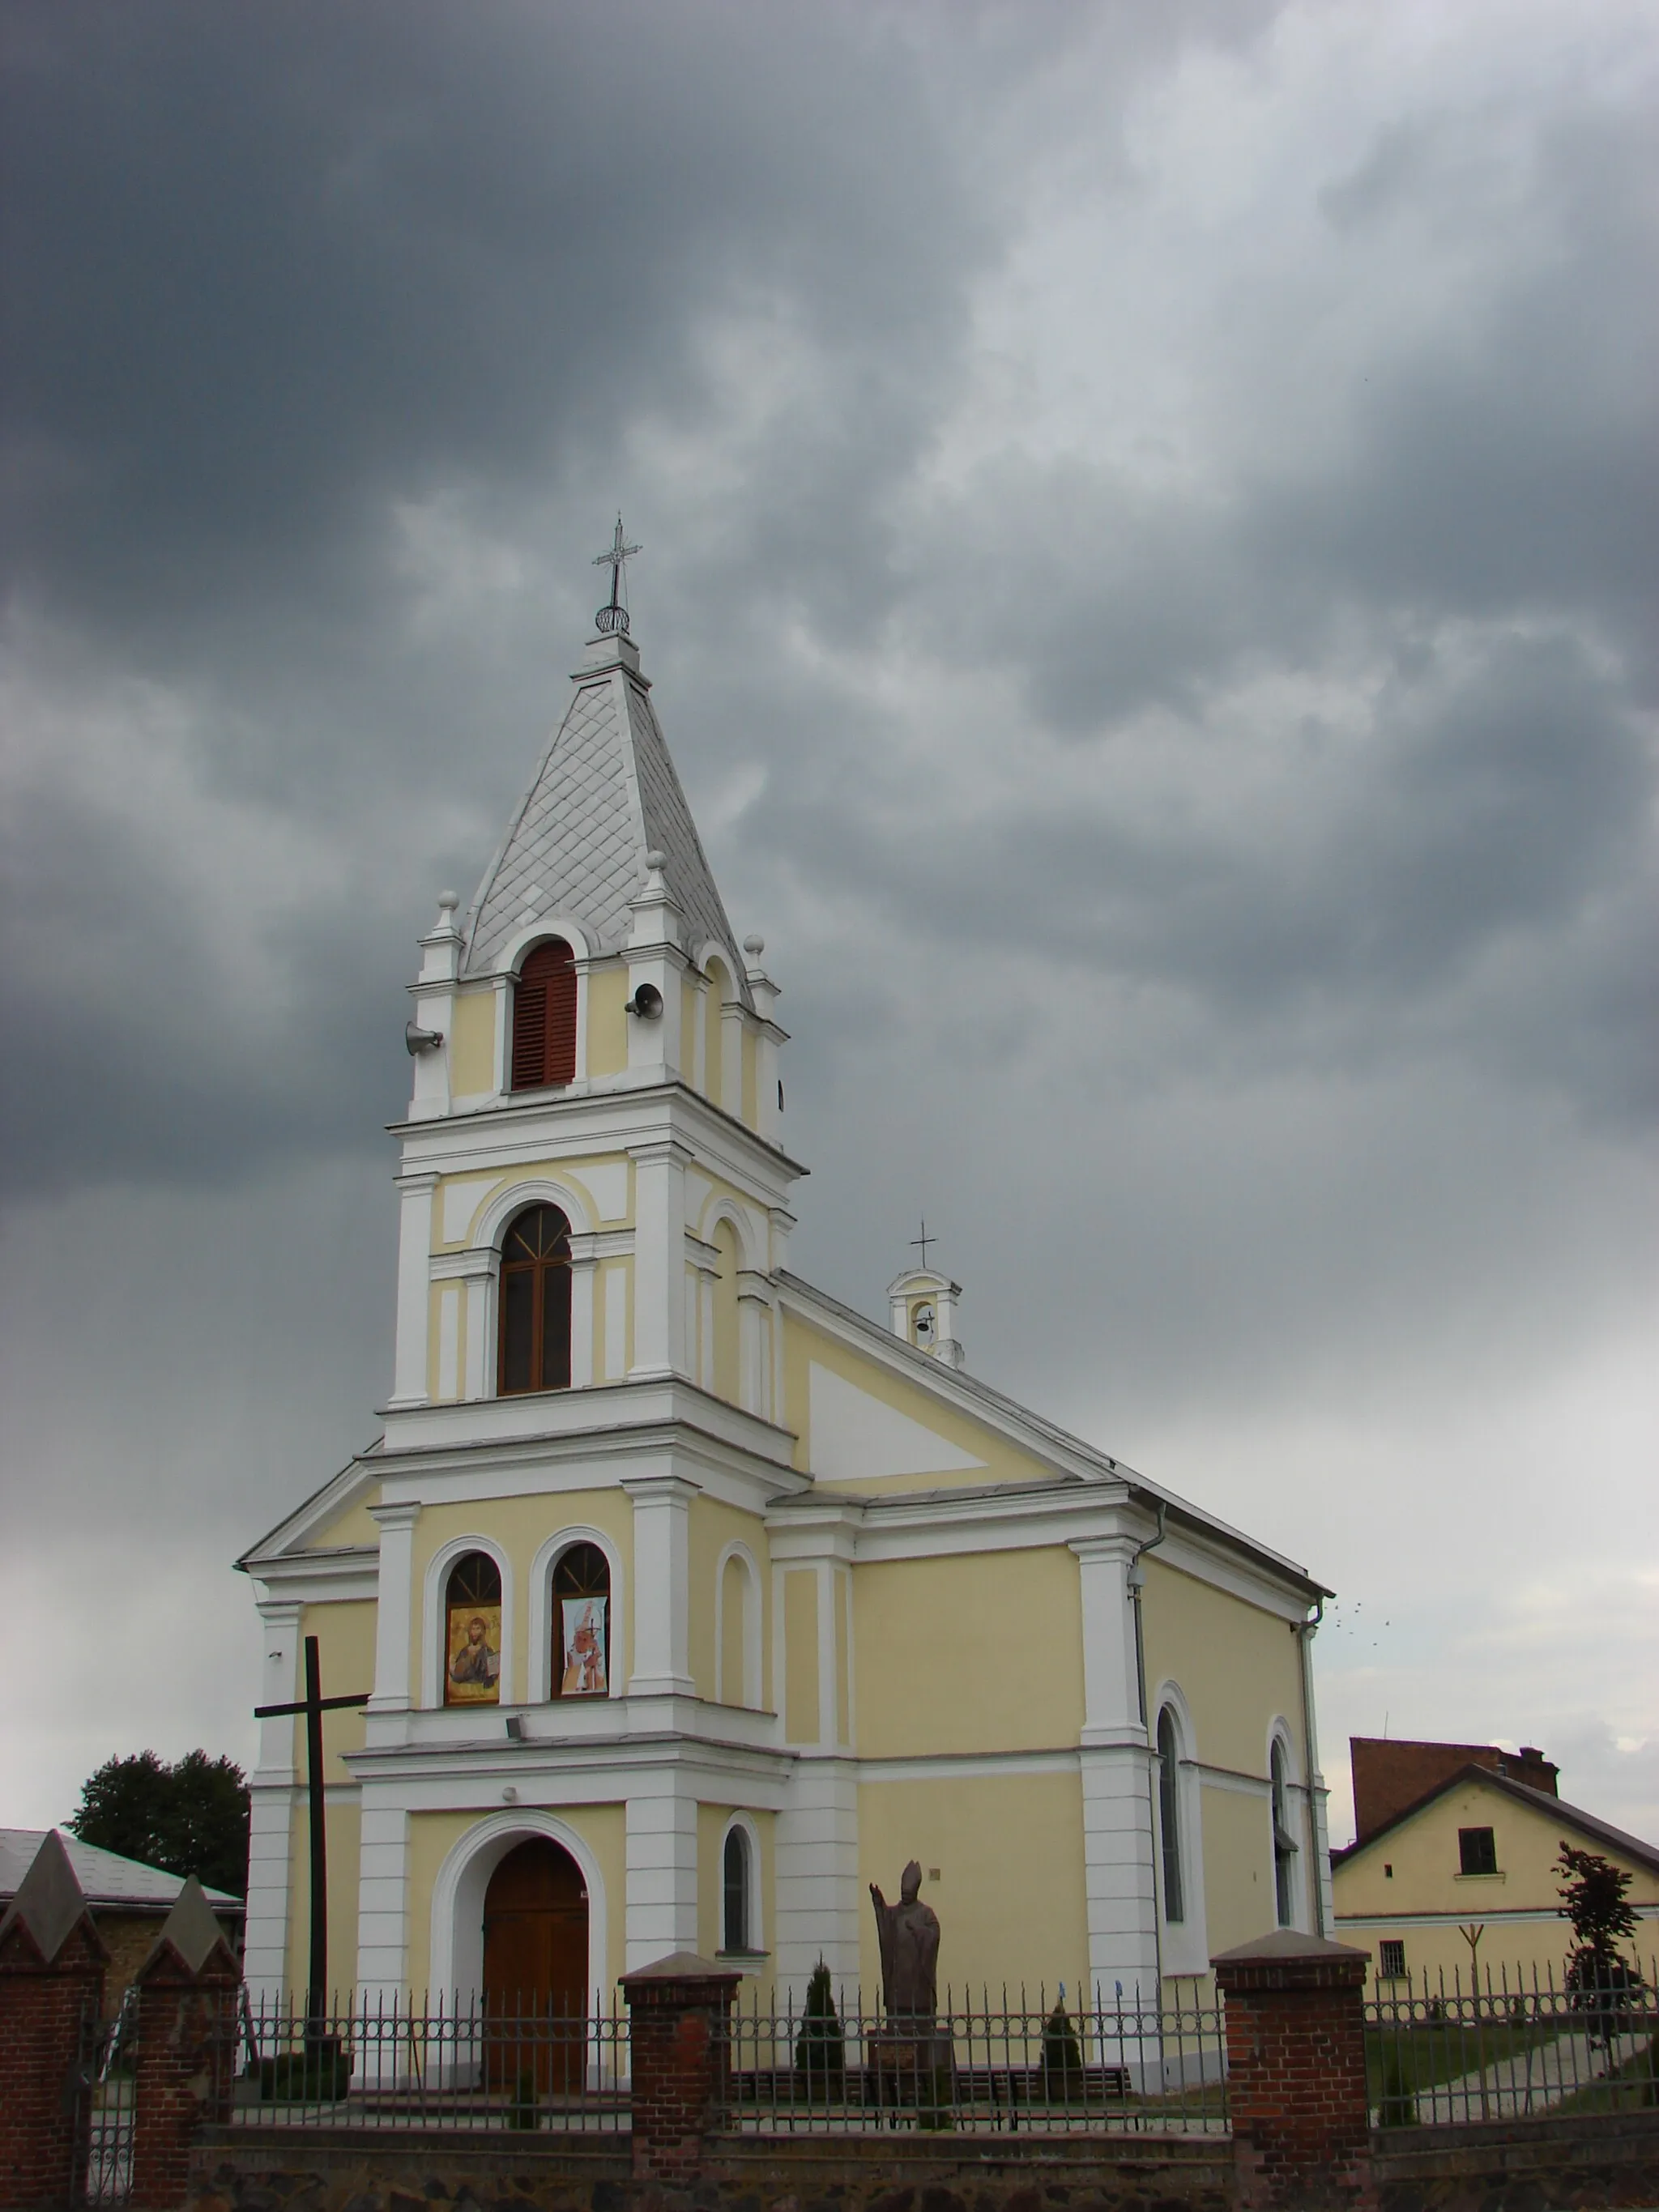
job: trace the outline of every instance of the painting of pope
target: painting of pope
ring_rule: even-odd
[[[608,1694],[605,1618],[608,1599],[602,1595],[562,1599],[563,1650],[560,1694],[566,1696]]]

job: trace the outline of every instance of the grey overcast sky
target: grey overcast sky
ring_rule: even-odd
[[[5,675],[3,1820],[61,1820],[97,1761],[146,1745],[250,1753],[258,1639],[234,1554],[372,1438],[389,1379],[394,1215],[386,1124],[407,1097],[404,991],[441,887],[471,892],[566,696],[617,507],[643,545],[630,595],[661,714],[738,933],[761,929],[786,997],[790,1145],[805,1160],[798,1267],[872,1316],[923,1212],[960,1280],[970,1367],[1304,1563],[1341,1592],[1316,1647],[1334,1834],[1346,1834],[1349,1732],[1540,1743],[1576,1802],[1659,1839],[1659,1527],[1655,1476],[1654,909],[1659,15],[1638,0],[949,5],[288,0],[283,7],[63,3],[4,12]]]

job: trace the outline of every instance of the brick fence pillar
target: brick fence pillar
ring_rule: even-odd
[[[695,2179],[701,2166],[706,2137],[720,2124],[731,2075],[727,2026],[735,1990],[741,1975],[684,1951],[623,1976],[621,1984],[630,2015],[632,2166],[636,2178],[674,2181]]]
[[[1213,1958],[1217,1984],[1224,1999],[1230,2112],[1235,2142],[1240,2207],[1367,2206],[1373,2203],[1362,2003],[1368,1953],[1291,1930],[1281,1930]]]
[[[91,2100],[82,2076],[84,2033],[99,2015],[107,1955],[60,1835],[47,1833],[0,1923],[0,2207],[61,2205],[73,2200],[86,2165]]]
[[[129,2203],[134,2212],[172,2212],[185,2200],[191,2147],[197,2128],[228,2118],[234,2061],[240,1969],[198,1880],[190,1877],[133,1982],[137,1992],[132,2179]]]

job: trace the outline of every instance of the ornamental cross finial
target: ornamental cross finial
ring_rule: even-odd
[[[610,567],[613,574],[609,603],[596,614],[596,627],[601,634],[627,633],[629,627],[628,611],[622,601],[622,588],[626,560],[641,550],[640,544],[626,543],[620,513],[617,521],[613,546],[595,558],[592,565]]]
[[[909,1240],[912,1246],[921,1248],[922,1269],[926,1271],[927,1265],[927,1249],[929,1243],[939,1240],[930,1237],[926,1229],[925,1216],[921,1218],[921,1235],[916,1239]]]

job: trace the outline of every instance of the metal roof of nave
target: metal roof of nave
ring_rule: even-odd
[[[694,957],[711,940],[721,945],[741,995],[749,1001],[742,960],[639,665],[638,647],[625,634],[594,637],[574,677],[572,701],[467,914],[464,974],[494,971],[509,939],[537,920],[564,915],[583,923],[604,952],[620,951],[629,940],[630,902],[645,884],[647,853],[661,852],[665,887],[687,922],[688,950]]]

